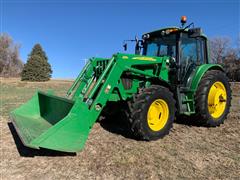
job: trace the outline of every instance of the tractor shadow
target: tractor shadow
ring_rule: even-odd
[[[140,140],[134,136],[131,130],[131,127],[127,119],[127,118],[120,114],[115,114],[117,115],[113,116],[108,117],[108,116],[101,120],[99,122],[102,128],[112,133],[120,135],[126,138],[134,139],[135,140]],[[186,126],[195,127],[204,127],[195,117],[189,116],[191,117],[185,116],[180,116],[175,119],[174,123]]]
[[[131,126],[128,120],[127,116],[124,111],[124,107],[123,110],[120,103],[120,105],[118,104],[120,106],[113,106],[112,108],[108,108],[107,111],[110,112],[111,112],[109,116],[109,113],[105,114],[103,113],[98,120],[98,122],[102,128],[111,133],[120,135],[126,138],[135,139],[136,139],[131,130]]]
[[[68,156],[76,156],[76,153],[72,153],[57,151],[42,148],[40,149],[35,149],[29,148],[23,145],[20,138],[19,137],[12,123],[10,122],[9,121],[8,126],[10,130],[20,156],[25,157],[45,156],[53,157]]]
[[[126,138],[135,139],[136,139],[133,135],[131,129],[130,124],[127,122],[125,117],[117,116],[117,115],[115,116],[107,117],[99,121],[100,126],[107,131],[113,133],[113,134],[117,134],[122,136]]]
[[[202,125],[204,124],[200,123],[200,122],[198,118],[193,116],[180,115],[179,117],[178,115],[174,121],[174,123],[182,125],[190,126],[201,127],[206,127]]]
[[[100,115],[100,117],[98,121],[103,129],[112,133],[120,135],[126,138],[134,139],[135,140],[140,140],[134,136],[131,130],[131,126],[128,120],[128,118],[124,112],[124,104],[111,104],[112,107],[109,108],[109,105],[107,109],[106,109],[111,115],[108,113],[103,114],[102,119]],[[186,126],[204,127],[203,124],[200,123],[198,118],[193,116],[188,116],[180,115],[182,116],[177,116],[175,120],[174,119],[174,123]]]

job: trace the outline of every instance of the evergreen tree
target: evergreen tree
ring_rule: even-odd
[[[48,63],[48,59],[40,44],[36,44],[29,55],[27,62],[24,66],[21,76],[21,78],[24,82],[25,80],[29,81],[48,81],[51,77],[52,72],[51,67],[52,66]]]

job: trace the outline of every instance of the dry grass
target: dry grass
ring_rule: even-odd
[[[58,95],[64,95],[72,82],[68,81],[53,80],[49,82],[39,83],[20,82],[18,79],[2,79],[0,88],[1,96],[0,112],[1,112],[0,126],[1,132],[0,141],[1,147],[1,164],[0,171],[2,179],[108,179],[195,179],[239,179],[240,175],[240,133],[239,129],[240,121],[240,84],[232,84],[233,96],[231,112],[223,125],[217,128],[207,128],[194,126],[187,122],[181,123],[174,123],[174,127],[169,135],[160,140],[152,142],[147,142],[137,141],[128,137],[128,133],[121,122],[111,121],[100,123],[96,123],[91,132],[89,138],[83,151],[76,154],[71,154],[45,150],[38,151],[27,148],[22,145],[14,129],[9,121],[9,112],[23,103],[32,96],[35,90],[40,89],[46,90],[50,88],[56,91]]]

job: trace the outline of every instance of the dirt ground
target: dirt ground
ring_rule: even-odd
[[[0,128],[1,132],[0,141],[0,147],[1,151],[0,160],[1,164],[0,169],[1,179],[89,179],[240,179],[240,113],[240,84],[232,84],[233,94],[231,112],[223,125],[216,128],[212,128],[198,127],[192,122],[178,120],[174,125],[170,134],[162,139],[151,142],[147,142],[137,141],[130,137],[121,122],[109,121],[95,124],[90,134],[84,150],[78,153],[65,153],[46,150],[34,150],[23,146],[16,133],[9,119],[9,112],[13,109],[21,105],[29,99],[37,89],[51,89],[55,90],[57,95],[64,95],[72,82],[67,80],[53,80],[49,82],[41,83],[33,83],[21,82],[17,79],[1,79],[0,100]]]

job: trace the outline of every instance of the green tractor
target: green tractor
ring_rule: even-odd
[[[56,96],[50,93],[38,92],[26,103],[11,112],[10,116],[13,124],[18,134],[25,146],[38,149],[44,148],[61,151],[71,152],[75,152],[79,151],[83,148],[92,127],[108,104],[112,102],[126,102],[128,105],[128,117],[133,134],[139,139],[146,140],[156,140],[163,137],[168,134],[173,124],[176,115],[194,116],[202,125],[213,127],[218,126],[224,122],[229,111],[231,100],[231,91],[227,76],[221,65],[210,63],[207,37],[203,35],[200,28],[191,28],[192,24],[185,26],[186,21],[186,17],[182,17],[182,26],[165,28],[144,34],[141,40],[136,39],[135,54],[129,54],[119,53],[115,54],[110,58],[90,58],[89,60],[69,90],[64,98]],[[127,48],[126,43],[123,47]]]

